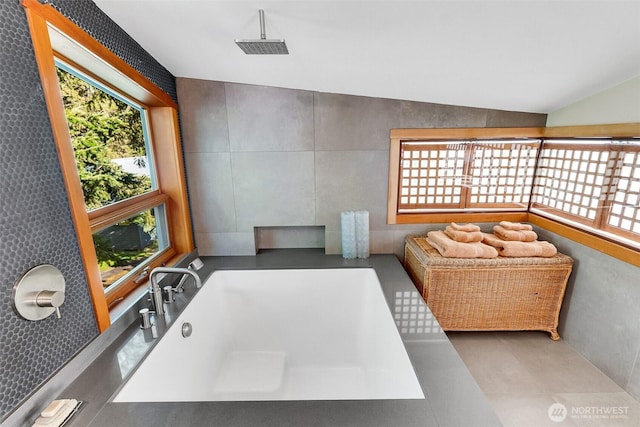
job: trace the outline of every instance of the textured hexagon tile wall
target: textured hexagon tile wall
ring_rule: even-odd
[[[113,52],[171,96],[173,100],[177,102],[175,77],[161,65],[132,38],[107,16],[91,1],[65,0],[49,0],[45,2],[53,6],[103,45]]]
[[[0,334],[0,420],[4,418],[37,388],[98,334],[65,190],[25,15],[19,0],[2,0],[0,4],[0,130]],[[49,2],[175,98],[175,79],[90,1],[57,0]],[[66,280],[66,303],[61,307],[62,319],[51,317],[36,323],[20,319],[12,310],[11,293],[13,285],[26,270],[43,263],[53,264],[61,270]]]

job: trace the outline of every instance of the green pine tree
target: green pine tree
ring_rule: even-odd
[[[111,160],[124,157],[145,156],[145,144],[140,111],[59,68],[58,74],[66,115],[75,155],[77,167],[84,194],[85,204],[88,210],[94,209],[144,193],[151,189],[150,177],[128,173]]]
[[[111,160],[126,157],[143,157],[147,154],[140,111],[79,78],[59,68],[58,77],[71,139],[75,155],[76,164],[84,195],[86,210],[92,210],[148,192],[151,188],[151,181],[149,177],[125,172],[123,168]],[[98,234],[94,234],[94,242],[98,259],[102,263],[109,266],[129,265],[138,255],[120,253],[110,246],[109,241]],[[147,233],[155,230],[155,219],[149,210],[120,223],[121,226],[133,223],[140,225]]]

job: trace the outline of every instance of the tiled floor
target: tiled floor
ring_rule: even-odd
[[[563,341],[552,341],[547,333],[537,332],[447,332],[450,340],[485,394],[497,415],[506,427],[579,426],[640,426],[640,403],[622,389]]]

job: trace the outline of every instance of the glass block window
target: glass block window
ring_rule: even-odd
[[[402,142],[398,202],[398,212],[425,212],[443,210],[526,210],[528,206],[540,140],[493,140],[489,141],[476,141]]]
[[[550,140],[544,142],[538,165],[531,206],[533,211],[566,219],[592,228],[617,234],[637,241],[640,234],[640,163],[640,141],[634,140],[617,141],[609,140],[600,141],[571,139],[572,140]]]

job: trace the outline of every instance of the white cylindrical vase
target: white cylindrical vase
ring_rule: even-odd
[[[370,254],[370,241],[369,218],[369,212],[366,210],[360,210],[355,212],[356,244],[356,254],[357,258],[368,258]]]
[[[353,259],[357,257],[356,246],[356,224],[355,213],[352,211],[346,211],[341,213],[341,229],[342,251],[343,258],[348,259]]]

